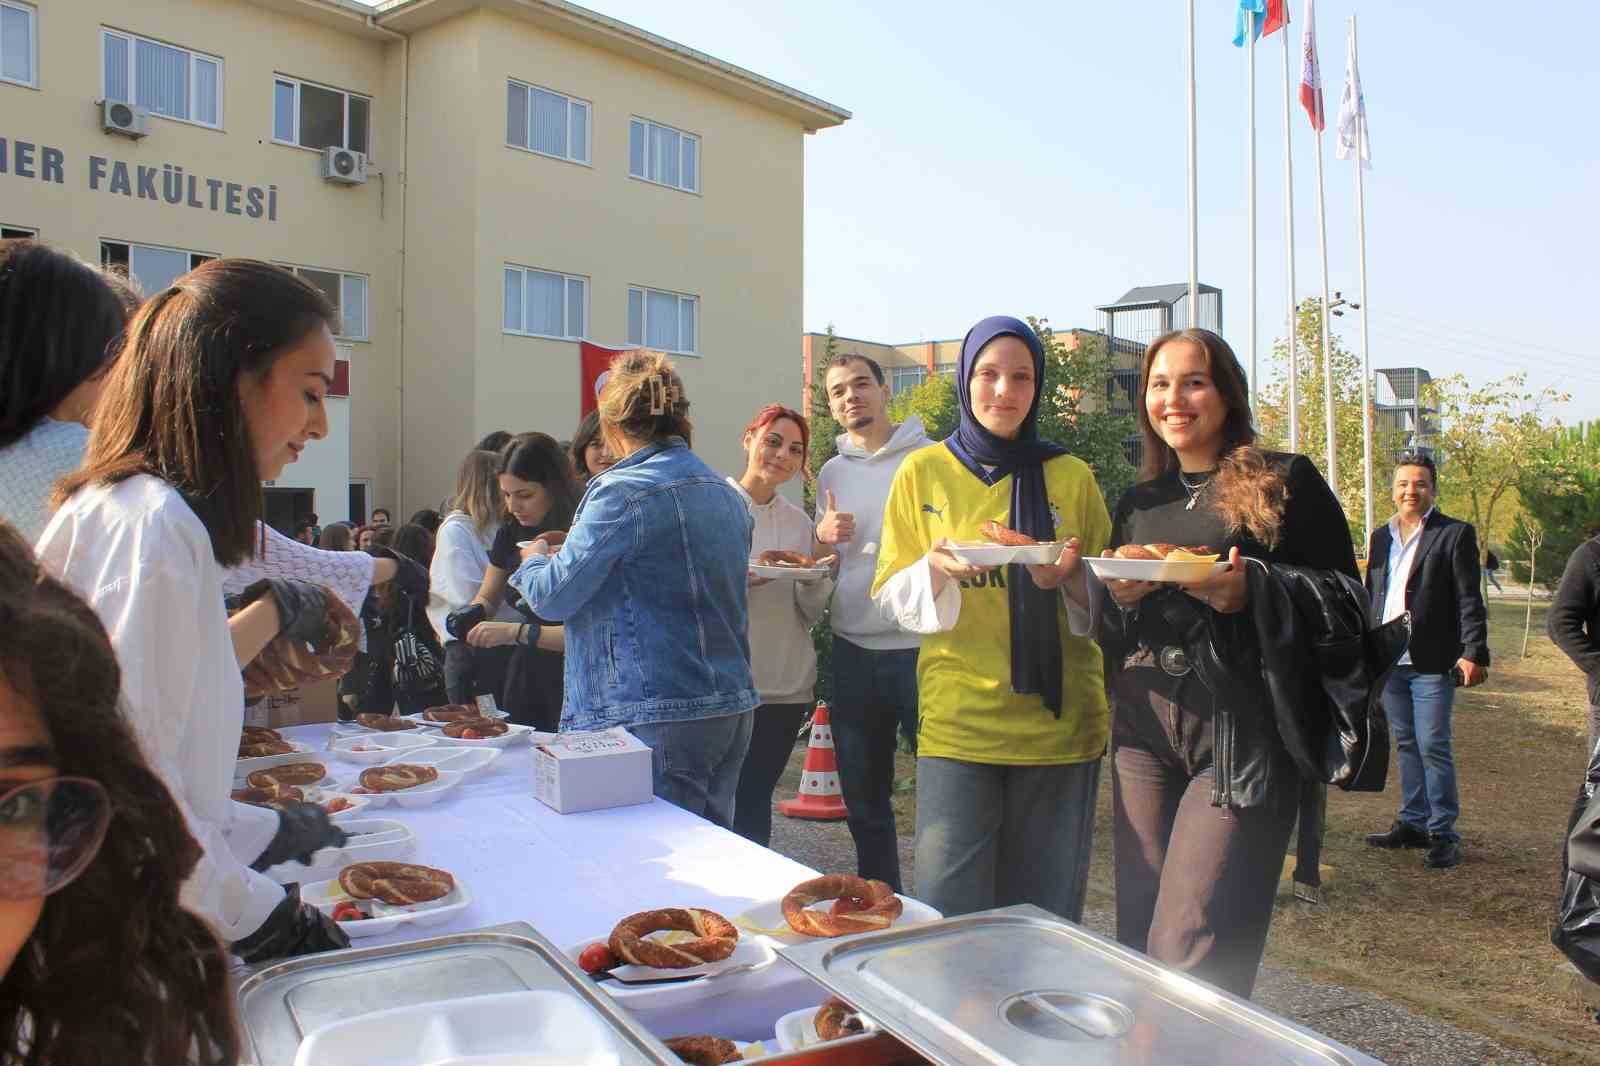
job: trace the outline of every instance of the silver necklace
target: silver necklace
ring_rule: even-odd
[[[1193,510],[1196,506],[1199,498],[1209,483],[1209,478],[1203,478],[1196,484],[1191,483],[1180,469],[1179,474],[1180,483],[1188,496],[1188,501],[1185,506],[1185,510]]]

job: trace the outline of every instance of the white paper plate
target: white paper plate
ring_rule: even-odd
[[[1214,573],[1226,570],[1228,566],[1226,562],[1143,560],[1113,559],[1093,557],[1083,560],[1100,580],[1130,580],[1171,583],[1200,581]]]
[[[312,753],[313,749],[307,744],[297,741],[289,741],[294,751],[279,755],[236,759],[236,777],[241,779],[250,772],[292,762],[306,761],[305,756]]]
[[[778,957],[771,943],[766,938],[741,935],[734,952],[724,960],[682,970],[635,966],[616,967],[616,972],[635,980],[696,975],[697,979],[656,985],[630,986],[614,980],[598,981],[597,985],[617,1000],[642,1009],[669,1006],[719,996],[738,987],[741,978],[770,966]],[[606,939],[590,939],[564,950],[575,963],[584,949],[595,943],[607,943]],[[719,980],[716,974],[749,963],[753,969]]]
[[[435,781],[401,790],[385,792],[353,793],[354,788],[361,787],[358,774],[339,783],[338,791],[367,799],[369,808],[376,809],[386,806],[392,802],[409,809],[424,807],[438,802],[450,790],[462,780],[463,776],[460,772],[441,770]]]
[[[318,781],[307,785],[293,786],[300,788],[304,791],[329,788],[335,784],[335,777],[330,773],[325,772],[324,777]],[[303,753],[297,758],[289,760],[276,765],[287,765],[293,762],[313,762],[322,765],[326,771],[331,760]],[[248,780],[249,774],[236,771],[233,788],[257,787],[249,785]],[[263,767],[260,769],[269,769],[272,767]],[[249,771],[253,773],[258,771]]]
[[[508,722],[508,731],[498,736],[475,740],[449,737],[440,732],[437,737],[437,742],[440,747],[457,746],[467,748],[505,748],[527,738],[533,731],[531,727]]]
[[[365,920],[340,922],[339,926],[352,939],[383,934],[405,924],[414,924],[420,927],[438,924],[470,905],[472,898],[466,886],[457,878],[451,892],[437,900],[401,907],[392,906],[376,901],[354,901],[374,916]],[[335,904],[350,899],[340,886],[337,877],[302,885],[301,898],[331,916]]]
[[[825,1042],[815,1028],[815,1017],[822,1004],[784,1014],[778,1021],[775,1028],[775,1040],[781,1052],[795,1051]],[[862,1021],[866,1032],[870,1033],[876,1031],[877,1027],[872,1021],[863,1017]]]
[[[333,730],[334,736],[340,738],[360,736],[365,737],[376,735],[381,736],[412,735],[426,735],[421,729],[397,730],[375,730],[354,721],[339,721],[334,724]]]
[[[830,575],[832,568],[807,568],[762,564],[751,562],[748,567],[749,571],[759,577],[775,580],[787,580],[804,583],[814,582]]]
[[[340,821],[358,817],[371,805],[369,797],[328,790],[319,790],[312,801],[324,806],[335,798],[341,798],[350,805],[336,812],[329,812],[329,820]]]
[[[427,750],[404,753],[392,758],[391,762],[405,762],[420,765],[430,765],[442,770],[448,769],[469,777],[489,767],[502,755],[502,749],[490,747],[474,747],[470,748],[452,745],[441,745]]]
[[[415,850],[416,838],[412,830],[402,822],[384,819],[353,819],[339,822],[341,829],[354,835],[342,847],[322,849],[314,854],[312,863],[308,865],[293,861],[280,864],[267,870],[266,874],[281,883],[305,883],[335,878],[345,866],[364,861],[397,861],[407,859]]]
[[[398,752],[406,752],[433,746],[437,742],[435,737],[414,732],[385,733],[376,731],[368,731],[360,735],[335,741],[330,749],[332,753],[342,760],[357,764],[374,765],[393,760]]]
[[[417,712],[412,714],[399,716],[407,720],[416,722],[426,729],[441,729],[446,723],[429,721],[423,717],[426,712]],[[503,719],[508,717],[509,712],[498,708],[490,710],[482,710],[478,712],[479,716],[492,719]]]
[[[977,566],[995,566],[1013,563],[1029,565],[1055,564],[1064,548],[1064,542],[1034,545],[1012,546],[983,542],[968,544],[951,544],[948,550],[961,562]]]
[[[789,928],[782,914],[782,897],[757,904],[731,919],[743,937],[764,937],[783,944],[797,944],[810,943],[820,939],[796,932]],[[939,920],[944,916],[931,906],[901,894],[902,913],[889,928],[900,928]],[[830,909],[834,901],[829,900],[817,903],[810,909],[824,911]]]

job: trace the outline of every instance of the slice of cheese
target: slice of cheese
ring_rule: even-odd
[[[1219,560],[1220,556],[1216,554],[1204,555],[1197,555],[1180,548],[1170,551],[1164,561],[1171,562],[1200,562],[1213,563]]]

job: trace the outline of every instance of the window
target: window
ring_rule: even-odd
[[[351,340],[368,340],[368,277],[361,275],[286,264],[280,264],[319,290],[326,296],[337,312],[340,327],[336,332],[339,337]]]
[[[370,98],[290,78],[279,76],[274,81],[274,115],[273,138],[276,142],[320,150],[329,147],[340,147],[370,155]]]
[[[630,288],[628,292],[628,335],[630,344],[681,354],[697,354],[697,297],[643,288]]]
[[[508,80],[507,99],[507,143],[511,146],[586,164],[590,161],[589,138],[590,105],[586,102],[557,93],[513,80]]]
[[[36,238],[38,234],[37,228],[5,225],[0,225],[0,240],[11,239]]]
[[[587,279],[508,265],[504,271],[504,299],[503,330],[508,333],[567,339],[584,338],[587,318]]]
[[[630,175],[691,192],[699,192],[699,137],[641,119],[633,118],[630,124]]]
[[[891,395],[898,395],[904,390],[918,386],[926,380],[927,374],[925,367],[916,366],[910,367],[899,366],[891,368]]]
[[[101,245],[101,261],[103,266],[123,271],[137,281],[145,296],[149,297],[166,289],[179,277],[215,256],[210,254],[177,249],[123,242],[102,240]]]
[[[103,30],[103,94],[105,98],[147,108],[153,114],[212,127],[220,127],[222,122],[222,59],[111,30]]]
[[[10,0],[0,0],[0,80],[31,86],[37,85],[36,68],[35,12],[33,7]]]

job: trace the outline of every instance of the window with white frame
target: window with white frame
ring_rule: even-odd
[[[907,389],[914,388],[922,384],[926,379],[927,373],[925,367],[915,366],[910,367],[902,366],[891,367],[891,395],[897,395]]]
[[[691,134],[639,118],[630,120],[630,175],[690,192],[699,192],[699,138]]]
[[[368,340],[368,278],[363,275],[281,263],[287,269],[322,292],[335,309],[340,326],[335,335],[348,340]]]
[[[585,101],[508,78],[507,87],[507,145],[584,164],[590,162],[590,105]]]
[[[101,240],[101,263],[106,268],[120,270],[136,280],[144,295],[148,297],[167,289],[177,278],[205,262],[217,257],[208,253],[121,241]]]
[[[147,108],[153,114],[216,128],[222,126],[222,59],[114,30],[102,29],[104,98]]]
[[[580,339],[586,335],[588,288],[587,278],[510,265],[504,267],[504,295],[503,328],[506,333],[564,339]]]
[[[0,225],[0,240],[11,239],[27,239],[36,238],[38,234],[38,228],[8,225]]]
[[[0,80],[30,86],[37,86],[36,12],[32,6],[8,0],[0,0]]]
[[[279,75],[275,77],[273,141],[319,150],[329,147],[340,147],[370,155],[370,127],[371,101],[368,97]]]
[[[697,330],[698,297],[635,287],[628,290],[628,343],[662,351],[684,354],[697,354]]]

